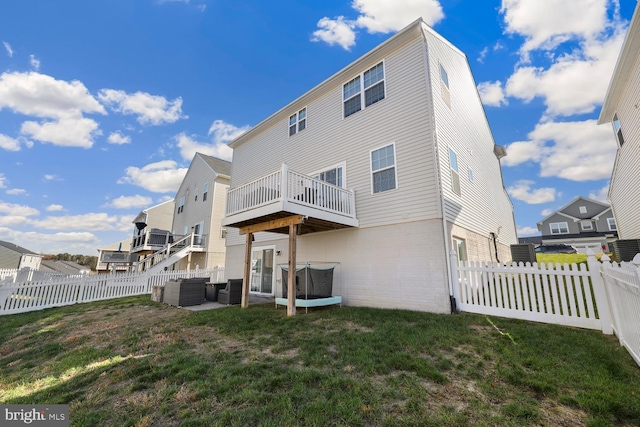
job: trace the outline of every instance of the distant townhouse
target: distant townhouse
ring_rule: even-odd
[[[4,241],[0,241],[0,269],[16,269],[29,268],[35,270],[39,270],[42,260],[42,255],[36,253],[12,243]]]

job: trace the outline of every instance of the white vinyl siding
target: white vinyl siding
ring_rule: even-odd
[[[398,188],[397,187],[397,179],[395,155],[395,144],[391,144],[384,147],[371,151],[370,155],[371,159],[371,167],[372,193],[378,193]]]
[[[569,230],[567,222],[557,222],[555,223],[550,223],[549,225],[551,234],[568,234]]]
[[[435,117],[437,156],[439,167],[445,218],[449,222],[488,238],[490,232],[497,233],[499,242],[507,245],[517,243],[513,214],[513,207],[503,185],[499,161],[494,153],[494,141],[477,90],[475,82],[465,55],[442,38],[425,28],[426,45],[424,49],[425,59],[429,69],[430,85],[433,89],[432,103]],[[473,170],[473,190],[467,188],[472,184],[468,179],[460,179],[460,196],[454,192],[449,162],[449,148],[453,149],[457,155],[459,170],[464,171],[468,166]],[[443,88],[448,91],[450,98],[449,103],[440,95]],[[445,70],[448,89],[442,78],[441,67]]]

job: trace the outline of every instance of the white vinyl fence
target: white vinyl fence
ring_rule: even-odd
[[[224,281],[224,269],[220,268],[191,270],[165,271],[151,275],[145,272],[132,272],[105,274],[65,276],[61,277],[51,276],[41,280],[17,281],[7,281],[7,277],[0,285],[0,315],[11,314],[39,310],[47,308],[122,297],[149,294],[154,286],[164,286],[165,281],[178,278],[209,277],[211,281],[218,282]]]
[[[458,262],[455,252],[451,253],[453,292],[460,311],[599,330],[606,334],[614,333],[640,366],[640,254],[633,263],[612,264],[606,254],[598,261],[590,250],[587,257],[587,264],[556,264],[532,263],[506,264],[482,262]]]

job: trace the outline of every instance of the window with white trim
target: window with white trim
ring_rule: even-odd
[[[474,180],[474,176],[473,171],[471,167],[469,167],[468,170],[468,177],[470,182],[473,182]]]
[[[449,151],[450,169],[451,177],[452,191],[459,196],[461,196],[461,189],[460,184],[459,169],[457,155],[454,150],[450,148]]]
[[[582,231],[593,231],[593,225],[591,221],[584,221],[586,222],[581,222],[581,227]]]
[[[203,193],[202,200],[203,202],[207,200],[208,191],[209,183],[205,183],[203,186]]]
[[[289,117],[289,136],[291,136],[305,129],[306,129],[306,123],[307,111],[306,107]]]
[[[449,89],[449,85],[448,74],[444,68],[442,64],[440,64],[440,74],[442,82],[445,86],[448,90]]]
[[[441,89],[442,96],[445,103],[451,109],[451,100],[449,84],[448,74],[442,64],[440,64]]]
[[[610,217],[611,218],[607,218],[607,220],[608,226],[610,231],[617,231],[617,227],[614,218]]]
[[[624,140],[621,128],[621,125],[616,112],[616,114],[614,114],[612,122],[614,130],[619,146],[622,147],[624,143]]]
[[[197,201],[198,199],[199,191],[200,190],[196,187],[194,191],[194,201]]]
[[[180,214],[182,211],[183,213],[185,202],[185,198],[184,196],[180,198],[178,203],[177,214]]]
[[[395,143],[393,143],[384,147],[371,151],[370,155],[371,163],[372,185],[372,192],[377,193],[395,189],[397,188],[396,182]]]
[[[549,225],[551,234],[567,234],[569,233],[568,226],[567,222],[559,222],[555,223],[550,223]]]
[[[586,214],[587,212],[587,207],[585,206],[579,206],[579,212],[582,214]]]
[[[345,163],[342,163],[319,171],[310,175],[315,178],[323,181],[343,188],[347,185],[345,185],[344,175]]]
[[[365,108],[385,98],[385,83],[384,62],[380,63],[361,74],[343,85],[343,116],[345,118],[361,110],[364,104]]]

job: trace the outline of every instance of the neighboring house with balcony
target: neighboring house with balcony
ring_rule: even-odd
[[[542,244],[556,244],[560,243],[573,246],[581,253],[586,253],[587,249],[591,249],[597,252],[609,252],[614,249],[609,245],[618,237],[614,216],[610,205],[606,203],[579,196],[563,207],[547,216],[536,224],[542,235]]]
[[[611,123],[618,147],[610,183],[608,198],[611,203],[620,239],[640,239],[640,77],[640,8],[637,4],[617,61],[599,117],[598,124]]]
[[[155,252],[164,248],[173,238],[171,232],[174,210],[174,200],[169,200],[141,211],[134,219],[133,237],[128,250],[133,256],[133,261],[137,261]]]
[[[182,182],[176,194],[173,219],[171,228],[175,236],[187,235],[193,232],[195,237],[194,245],[201,247],[191,252],[173,267],[179,269],[211,268],[225,265],[225,238],[226,230],[220,225],[225,212],[226,197],[230,182],[231,162],[200,153],[196,153]]]
[[[96,266],[96,273],[125,272],[129,270],[132,262],[132,258],[130,252],[132,242],[130,238],[128,238],[121,241],[112,243],[98,248],[98,260]],[[137,234],[137,227],[134,233]]]
[[[4,241],[0,241],[0,269],[17,269],[28,268],[39,271],[42,260],[42,255],[36,253],[12,243]]]
[[[494,142],[466,55],[419,19],[231,142],[234,153],[226,215],[222,223],[228,228],[225,274],[229,278],[251,277],[250,292],[282,296],[282,271],[277,265],[293,261],[338,262],[332,293],[341,296],[347,305],[398,308],[445,313],[450,312],[451,281],[449,252],[453,250],[462,260],[510,261],[510,245],[517,243],[512,204],[503,186],[500,159],[506,152]],[[251,265],[250,277],[245,265]]]

